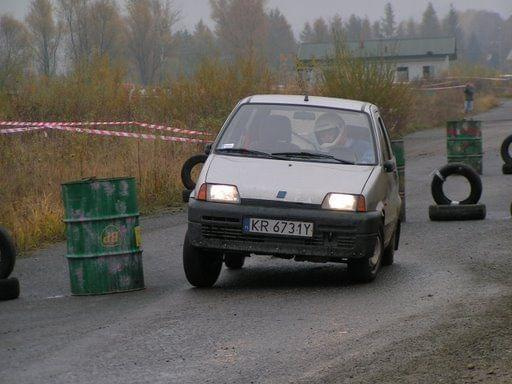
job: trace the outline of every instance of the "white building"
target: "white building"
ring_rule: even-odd
[[[382,39],[352,42],[346,42],[347,49],[352,56],[372,60],[381,60],[396,66],[396,80],[400,83],[437,77],[449,68],[452,61],[456,60],[457,54],[456,39],[452,37],[441,37],[439,38],[418,38]],[[298,56],[299,60],[306,65],[312,65],[316,62],[321,63],[334,55],[334,45],[329,43],[305,43],[300,45]]]

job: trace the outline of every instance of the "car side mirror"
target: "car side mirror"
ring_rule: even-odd
[[[385,171],[385,172],[389,173],[394,172],[396,168],[395,163],[393,160],[387,160],[386,162],[385,160],[383,167]]]
[[[206,145],[204,151],[205,154],[208,155],[211,153],[212,148],[212,144],[210,143]]]

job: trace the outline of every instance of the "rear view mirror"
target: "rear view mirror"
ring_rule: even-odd
[[[312,121],[316,120],[316,116],[315,113],[311,112],[303,111],[296,111],[293,116],[294,119],[299,120],[305,120]]]
[[[395,163],[393,160],[387,160],[386,162],[385,160],[383,167],[385,171],[385,172],[389,173],[394,172],[396,168]]]
[[[205,154],[208,155],[211,153],[212,145],[211,143],[207,144],[206,145],[204,151]]]

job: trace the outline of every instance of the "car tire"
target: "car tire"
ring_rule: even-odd
[[[181,178],[182,182],[186,189],[191,190],[195,189],[196,184],[192,178],[191,173],[194,167],[200,164],[205,163],[208,157],[207,155],[202,154],[193,156],[187,160],[185,162],[182,167],[181,174]]]
[[[373,281],[376,277],[379,271],[382,264],[384,249],[382,231],[376,238],[376,243],[375,247],[379,247],[374,249],[374,254],[372,257],[368,258],[350,260],[348,264],[348,273],[351,280],[357,283],[368,283]]]
[[[500,153],[503,160],[506,164],[512,164],[512,157],[509,150],[512,143],[512,135],[509,135],[503,142],[501,146]]]
[[[460,205],[477,204],[481,197],[482,193],[482,182],[480,177],[476,171],[471,167],[467,165],[459,163],[452,163],[443,167],[435,173],[431,186],[431,191],[435,202],[439,205],[452,205],[453,201],[448,198],[444,193],[443,188],[443,184],[448,177],[454,175],[459,175],[465,177],[469,182],[471,187],[471,191],[468,198],[458,203]]]
[[[453,205],[449,206],[445,205],[441,206],[434,205],[429,207],[429,216],[431,221],[456,221],[479,220],[484,220],[486,216],[486,206],[483,204],[473,204],[471,205]]]
[[[190,195],[192,192],[192,190],[189,190],[187,189],[182,191],[182,199],[184,203],[188,203],[190,199]]]
[[[237,254],[229,253],[224,255],[224,262],[227,268],[231,270],[237,270],[242,269],[243,265],[244,266],[246,255],[242,254]]]
[[[8,232],[4,228],[0,227],[0,279],[7,279],[11,274],[15,264],[16,256],[16,251],[14,243],[11,238]]]
[[[183,264],[186,277],[189,283],[195,287],[204,288],[212,287],[219,277],[222,266],[222,255],[214,252],[209,252],[193,246],[190,242],[187,234],[185,237],[183,248]]]
[[[512,174],[512,164],[508,163],[505,163],[502,168],[502,172],[504,175],[508,175]]]
[[[14,278],[9,278],[7,279],[0,279],[0,301],[12,300],[18,298],[20,294],[20,287],[18,279]]]
[[[382,259],[382,266],[389,266],[393,264],[394,262],[394,256],[395,250],[397,247],[397,236],[399,236],[399,224],[397,224],[397,227],[387,247],[384,249]]]

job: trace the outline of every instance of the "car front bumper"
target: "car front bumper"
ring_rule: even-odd
[[[342,262],[352,259],[372,257],[376,237],[382,225],[382,215],[378,212],[357,213],[332,211],[310,206],[304,208],[299,205],[291,206],[275,204],[268,206],[257,203],[244,203],[240,205],[223,204],[198,201],[192,198],[189,203],[188,218],[188,236],[192,245],[199,248],[232,252],[242,252],[290,258],[295,257],[296,260]],[[311,222],[315,223],[313,238],[303,238],[247,233],[243,233],[243,221],[246,217],[262,219],[272,219]]]

